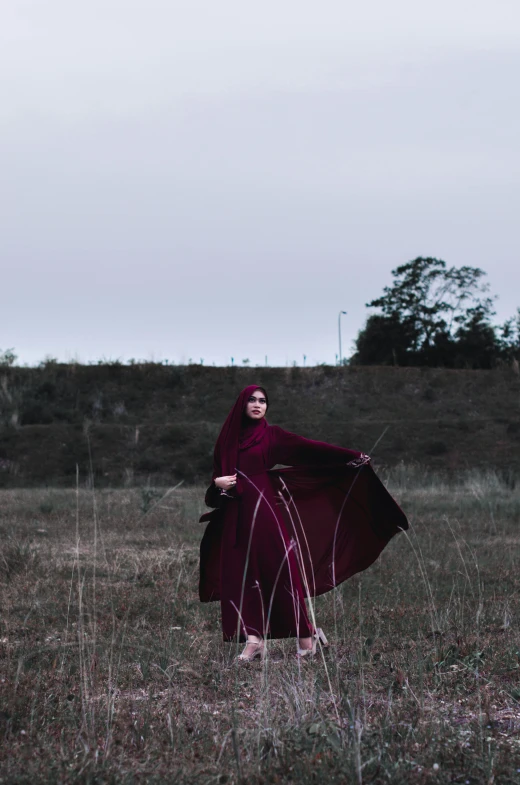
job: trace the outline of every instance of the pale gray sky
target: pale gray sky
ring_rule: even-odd
[[[393,268],[421,254],[442,257],[451,265],[469,264],[485,268],[492,291],[499,295],[497,320],[504,321],[520,304],[519,221],[520,203],[520,3],[516,0],[440,0],[428,4],[410,0],[312,0],[265,0],[257,5],[229,0],[18,0],[3,4],[0,14],[0,259],[1,271],[0,348],[15,347],[21,362],[35,363],[48,354],[62,359],[147,358],[227,364],[230,357],[275,365],[334,361],[337,350],[337,313],[344,308],[343,345],[346,354],[368,313],[364,302],[379,295]]]

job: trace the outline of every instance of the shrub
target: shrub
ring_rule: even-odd
[[[28,540],[7,539],[0,552],[0,578],[6,581],[11,580],[15,575],[23,573],[30,569],[32,570],[37,566],[39,559],[37,551],[33,548]]]
[[[162,496],[162,492],[150,486],[145,487],[141,488],[141,510],[143,514],[146,514],[149,510]]]
[[[438,456],[443,455],[449,452],[449,447],[442,441],[434,441],[430,442],[426,449],[427,454],[431,456]]]
[[[186,444],[190,441],[192,428],[189,424],[175,424],[163,428],[158,438],[158,444],[165,446],[181,446]]]
[[[52,423],[53,419],[51,412],[46,406],[36,403],[31,405],[22,412],[21,419],[21,425],[47,425]]]

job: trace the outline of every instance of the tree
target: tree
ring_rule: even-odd
[[[401,365],[406,364],[406,355],[413,345],[414,338],[408,326],[401,321],[398,314],[394,313],[388,316],[378,315],[372,315],[368,318],[365,328],[359,332],[356,342],[357,352],[351,360],[351,364],[378,365]]]
[[[499,341],[499,345],[502,358],[507,361],[520,360],[520,308],[518,308],[515,316],[509,319],[499,328],[500,334]]]
[[[0,348],[0,366],[11,366],[15,363],[17,359],[17,355],[15,354],[13,348],[2,351]]]
[[[495,329],[489,322],[487,315],[478,308],[472,308],[467,311],[468,319],[460,325],[455,334],[454,351],[454,359],[453,366],[458,367],[485,368],[489,369],[495,366],[500,353],[500,349],[496,334]]]
[[[482,361],[486,368],[490,357],[497,355],[496,336],[490,323],[494,299],[488,296],[488,286],[483,280],[485,272],[479,268],[464,266],[459,268],[447,266],[445,261],[431,257],[419,257],[392,270],[393,284],[384,288],[382,296],[367,303],[367,307],[379,308],[382,313],[368,318],[365,328],[358,335],[355,354],[351,361],[360,364],[391,363],[405,365],[443,365],[460,367],[460,363],[473,365],[473,359],[459,357],[461,351],[472,352],[480,339],[486,346],[486,350],[479,344],[487,359]],[[490,346],[491,335],[495,338],[495,347]]]

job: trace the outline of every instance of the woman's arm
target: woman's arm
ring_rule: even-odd
[[[315,464],[349,464],[353,466],[359,466],[369,462],[371,457],[363,453],[336,446],[326,443],[305,438],[276,426],[271,426],[270,465],[282,464],[291,466]]]
[[[222,502],[222,497],[229,496],[229,492],[236,486],[236,473],[235,475],[218,477],[214,478],[205,495],[205,502],[208,507],[220,507]]]

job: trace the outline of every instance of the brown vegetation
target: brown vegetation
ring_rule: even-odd
[[[469,472],[458,485],[443,485],[429,474],[398,467],[386,479],[411,518],[412,530],[395,538],[373,568],[320,599],[316,611],[332,645],[313,662],[296,662],[293,641],[271,641],[266,664],[235,664],[235,646],[221,643],[218,605],[201,605],[197,598],[197,571],[203,489],[144,490],[3,490],[0,495],[2,622],[1,635],[0,778],[9,783],[285,783],[512,783],[520,781],[520,537],[520,495],[493,473]]]

